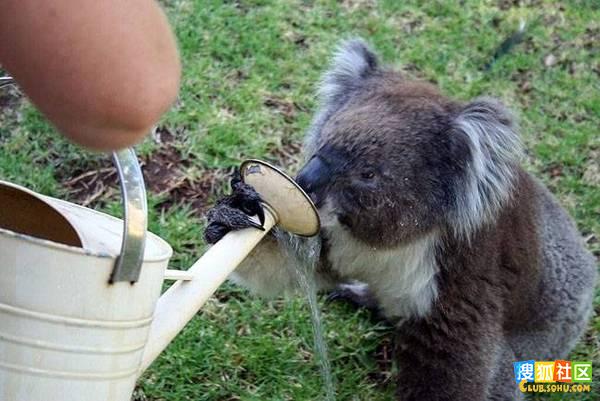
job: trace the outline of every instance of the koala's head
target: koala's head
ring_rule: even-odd
[[[416,238],[434,229],[448,228],[458,235],[468,236],[474,230],[494,217],[510,196],[520,147],[513,120],[508,111],[499,102],[489,99],[478,99],[466,105],[444,97],[430,84],[408,80],[399,73],[380,67],[377,58],[361,40],[343,42],[335,56],[332,68],[325,75],[321,89],[322,106],[314,121],[307,140],[308,160],[296,179],[313,199],[322,213],[327,213],[325,226],[338,223],[359,240],[374,246],[393,246]]]

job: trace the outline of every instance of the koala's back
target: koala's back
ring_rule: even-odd
[[[585,247],[579,233],[572,220],[553,195],[536,178],[531,178],[537,212],[540,255],[540,270],[539,281],[529,309],[528,318],[524,325],[515,328],[509,335],[509,340],[518,358],[533,359],[563,358],[574,345],[584,330],[591,314],[597,271],[595,259]]]

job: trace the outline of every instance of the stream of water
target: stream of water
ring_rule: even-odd
[[[327,345],[325,341],[321,316],[319,306],[317,302],[317,295],[315,279],[315,271],[320,253],[321,245],[320,238],[316,237],[310,238],[302,238],[283,234],[285,235],[278,235],[279,242],[284,245],[286,252],[296,260],[297,268],[294,269],[300,287],[306,295],[310,309],[313,328],[314,346],[316,357],[321,373],[324,385],[326,401],[335,401],[335,390],[331,368],[328,353]]]

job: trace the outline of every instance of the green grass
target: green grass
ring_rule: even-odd
[[[483,94],[496,95],[512,107],[521,118],[522,135],[528,150],[526,166],[549,186],[575,218],[591,250],[600,256],[600,22],[600,8],[594,1],[552,2],[548,1],[500,2],[392,1],[351,0],[339,2],[313,1],[235,1],[163,0],[176,31],[183,59],[184,75],[180,99],[160,124],[176,136],[170,146],[186,162],[181,171],[192,183],[210,176],[221,177],[211,187],[207,204],[223,191],[225,171],[247,157],[265,158],[283,164],[290,172],[298,168],[298,157],[282,156],[280,149],[299,144],[315,108],[314,89],[339,39],[359,34],[371,42],[388,64],[437,83],[447,94],[464,100]],[[267,301],[256,299],[240,289],[225,284],[141,379],[135,399],[152,401],[211,400],[321,400],[322,385],[313,351],[309,313],[303,299]],[[86,153],[62,140],[28,103],[20,99],[0,108],[0,177],[54,196],[78,200],[65,182],[75,174],[106,165],[105,156]],[[326,336],[340,400],[393,400],[393,380],[386,379],[390,367],[378,365],[379,343],[390,340],[386,328],[372,324],[367,313],[338,304],[322,305]],[[151,195],[151,229],[169,241],[175,250],[172,266],[186,267],[203,252],[202,220],[181,196],[172,208],[161,207],[167,196]],[[597,379],[600,375],[600,317],[596,316],[571,358],[594,361]],[[517,28],[521,19],[527,22],[527,39],[487,69],[483,68],[501,41]],[[118,196],[106,193],[94,203],[95,207],[119,214]],[[149,138],[137,149],[141,155],[152,157],[164,146]],[[593,394],[563,394],[536,399],[592,401]],[[594,305],[600,313],[600,292]]]

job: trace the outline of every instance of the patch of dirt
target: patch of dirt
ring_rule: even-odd
[[[303,34],[295,31],[289,30],[285,32],[284,32],[282,36],[283,39],[293,44],[302,49],[305,49],[309,47],[309,43],[308,43],[306,35]]]
[[[0,88],[0,124],[5,126],[5,122],[9,125],[18,119],[17,115],[19,111],[20,105],[23,100],[23,96],[18,88],[14,86],[11,85]],[[4,76],[3,75],[0,70],[0,76]]]
[[[432,77],[428,77],[417,64],[411,63],[406,63],[399,66],[400,72],[406,75],[409,79],[414,80],[418,80],[427,82],[433,85],[438,85],[438,80]]]
[[[302,153],[302,143],[298,141],[287,140],[283,139],[281,146],[274,146],[269,149],[270,161],[275,165],[283,169],[290,174],[295,173],[300,167],[303,160]]]
[[[499,9],[504,10],[508,10],[514,7],[537,7],[542,5],[542,2],[539,0],[499,0],[497,3]]]
[[[12,86],[7,86],[0,89],[0,112],[4,113],[8,109],[13,109],[18,104],[22,97],[19,90]]]
[[[69,200],[74,202],[83,206],[88,206],[100,200],[107,200],[118,193],[117,178],[117,174],[115,169],[108,160],[106,163],[102,162],[101,166],[79,174],[75,172],[73,178],[63,177],[68,179],[64,182],[59,176],[58,179],[69,192]]]
[[[348,11],[364,10],[365,9],[371,10],[377,8],[377,0],[341,0],[340,3],[341,7]]]
[[[587,184],[591,186],[600,186],[600,150],[596,150],[591,152],[590,151],[589,159],[585,165],[585,169],[583,175],[583,181]]]
[[[543,168],[543,173],[547,174],[550,177],[554,179],[562,177],[564,175],[563,170],[563,165],[558,163],[553,163],[549,165],[544,169]]]
[[[227,183],[234,169],[206,169],[200,175],[198,179],[192,179],[188,177],[175,176],[171,176],[166,180],[171,180],[172,184],[166,189],[158,193],[165,196],[165,200],[157,205],[160,209],[168,209],[173,206],[179,204],[189,204],[197,215],[202,215],[209,205],[208,200],[218,195],[225,182]],[[160,188],[160,183],[152,183],[152,179],[146,178],[148,183],[148,188],[153,192]]]
[[[392,25],[396,29],[401,30],[404,34],[408,35],[415,34],[425,29],[423,16],[418,14],[415,11],[409,10],[398,13],[400,14],[394,13],[389,16],[388,23]]]
[[[230,170],[214,169],[201,170],[199,174],[189,175],[188,170],[194,165],[198,165],[193,160],[183,157],[177,147],[175,135],[165,127],[159,127],[154,134],[155,139],[161,146],[149,156],[139,159],[148,192],[164,197],[163,201],[156,205],[159,210],[168,209],[174,205],[183,203],[191,205],[197,214],[201,214],[205,210],[207,199],[215,194],[224,182],[228,181]],[[92,169],[76,172],[69,177],[58,177],[63,185],[69,192],[71,200],[84,206],[108,200],[119,196],[118,175],[110,160],[106,158],[98,161]]]
[[[595,51],[597,48],[599,42],[600,44],[600,23],[596,21],[591,25],[587,27],[584,33],[581,38],[582,42],[583,48],[590,51]]]
[[[305,111],[305,109],[297,103],[284,98],[273,95],[267,95],[263,103],[265,106],[273,110],[277,113],[282,115],[286,123],[292,123],[296,118],[298,111]]]
[[[153,134],[153,139],[159,146],[150,156],[138,157],[148,192],[160,196],[162,200],[154,206],[159,210],[166,210],[176,205],[183,204],[189,205],[196,215],[200,215],[208,208],[210,200],[223,195],[232,174],[234,168],[202,168],[200,163],[192,157],[184,156],[178,146],[177,132],[164,127],[158,127]],[[75,167],[64,165],[57,168],[57,179],[68,192],[68,200],[84,206],[91,206],[120,198],[120,191],[117,172],[109,158],[102,156],[88,161],[82,166]],[[291,174],[295,174],[302,163],[302,145],[301,141],[283,140],[281,145],[274,146],[268,150],[267,160]],[[290,112],[291,108],[298,109],[289,103],[271,98],[271,107]]]
[[[151,156],[141,160],[144,179],[148,190],[153,193],[159,196],[165,196],[165,200],[157,205],[161,209],[168,208],[175,204],[184,202],[190,204],[196,210],[202,210],[206,199],[211,188],[206,182],[210,182],[210,171],[206,179],[203,174],[199,180],[195,180],[186,175],[185,168],[190,166],[189,160],[184,160],[176,148],[168,145],[164,145],[151,155]]]

